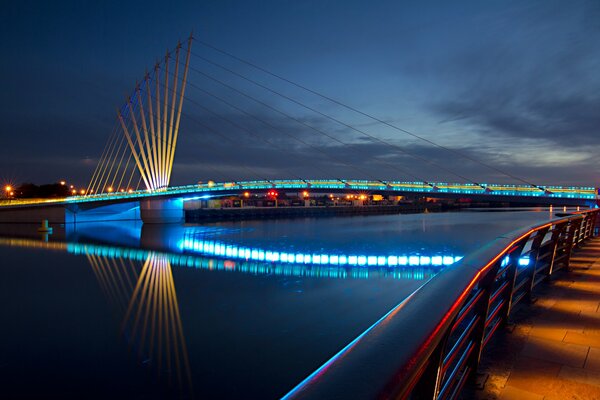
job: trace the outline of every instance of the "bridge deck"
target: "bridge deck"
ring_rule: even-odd
[[[469,388],[464,391],[463,398],[491,399],[600,399],[600,238],[595,238],[574,254],[571,263],[572,271],[564,274],[547,285],[542,285],[536,295],[538,300],[516,312],[511,320],[515,323],[512,333],[510,327],[499,334],[483,357],[480,372],[489,374],[483,390]]]
[[[528,199],[550,204],[557,200],[556,204],[589,205],[597,200],[597,189],[593,187],[576,187],[546,186],[545,190],[525,185],[493,184],[477,185],[471,184],[432,182],[371,181],[365,180],[324,180],[269,180],[259,181],[207,183],[164,188],[156,191],[141,190],[132,192],[127,191],[50,199],[16,199],[0,200],[0,208],[37,205],[90,203],[103,202],[127,202],[151,198],[172,197],[180,197],[185,199],[204,198],[232,195],[240,195],[246,191],[263,193],[272,189],[281,190],[286,192],[303,191],[322,193],[340,192],[369,194],[374,193],[389,195],[411,195],[458,198],[467,197],[486,201],[493,200],[507,201]]]

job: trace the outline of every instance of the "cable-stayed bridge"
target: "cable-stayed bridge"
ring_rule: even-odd
[[[513,201],[523,203],[593,206],[597,198],[597,189],[593,187],[569,187],[537,184],[459,150],[441,144],[285,78],[266,69],[190,36],[184,43],[180,43],[152,68],[136,86],[122,107],[118,109],[114,126],[83,195],[61,199],[38,201],[13,201],[2,204],[2,209],[21,209],[18,220],[30,213],[32,222],[40,219],[48,208],[62,209],[74,215],[96,210],[94,218],[141,218],[147,222],[166,222],[179,219],[183,212],[183,201],[192,198],[259,193],[274,189],[289,192],[407,195],[414,195],[441,198],[468,198],[487,201]],[[344,177],[333,177],[331,170],[309,160],[303,171],[314,169],[319,178],[313,180],[290,168],[282,168],[275,177],[266,175],[262,169],[248,163],[239,166],[240,176],[235,176],[210,165],[205,166],[218,181],[175,187],[170,186],[182,117],[223,143],[232,143],[232,149],[241,149],[245,140],[261,144],[267,151],[291,157],[298,155],[290,150],[290,143],[305,150],[307,154],[316,156],[344,169]],[[247,74],[246,69],[251,69],[343,110],[344,115],[352,114],[445,154],[480,171],[485,169],[494,177],[501,176],[512,184],[497,184],[481,182],[439,161],[433,160],[342,117],[290,95]],[[377,165],[398,178],[384,179],[354,160],[362,156],[356,145],[356,140],[375,144],[387,152],[410,162],[401,164],[384,157],[377,159]],[[244,72],[191,50],[194,41],[244,67]],[[216,74],[193,66],[192,58],[232,78],[229,82]],[[442,182],[422,175],[424,166],[434,171],[454,183]],[[265,111],[285,121],[294,129],[281,128],[272,118],[265,117]],[[314,120],[300,116],[288,109],[291,105],[312,116]],[[270,101],[256,95],[248,87],[260,90],[269,96]],[[219,122],[228,128],[215,129],[206,119]],[[202,85],[191,80],[190,72],[209,84]],[[334,129],[323,128],[324,122],[344,131],[344,136]],[[194,109],[190,112],[183,112],[184,102]],[[205,101],[189,94],[186,89],[192,90]]]

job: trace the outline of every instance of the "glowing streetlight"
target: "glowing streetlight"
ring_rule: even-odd
[[[60,185],[64,186],[65,184],[66,186],[66,181],[62,180],[60,181]]]
[[[107,187],[109,188],[107,189],[109,193],[113,192],[113,190],[112,185],[111,187]]]

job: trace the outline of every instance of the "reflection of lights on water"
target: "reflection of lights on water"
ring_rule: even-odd
[[[98,255],[87,253],[86,254],[102,290],[123,317],[121,327],[129,343],[137,349],[140,359],[152,366],[160,377],[165,373],[170,383],[173,377],[177,378],[179,389],[191,393],[191,375],[186,345],[175,287],[170,263],[167,255],[158,253],[147,252],[147,257],[138,275],[138,268],[131,261],[123,258]]]
[[[428,278],[435,274],[439,269],[428,266],[408,266],[407,262],[401,265],[408,268],[389,268],[379,269],[375,267],[370,269],[358,266],[356,256],[337,255],[339,265],[321,265],[298,263],[277,263],[254,261],[249,258],[252,252],[248,249],[243,253],[248,256],[248,260],[243,259],[233,260],[217,258],[199,257],[195,254],[156,253],[167,258],[172,265],[219,271],[233,271],[257,275],[275,275],[318,278],[349,278],[366,279],[372,276],[382,276],[395,279],[410,279],[420,280]],[[103,245],[69,243],[66,250],[72,254],[93,255],[111,258],[120,258],[140,261],[144,261],[153,252],[141,249],[121,248]],[[303,260],[305,255],[301,254],[298,259]],[[351,264],[353,258],[355,263]]]
[[[361,254],[297,253],[262,249],[251,247],[239,246],[214,240],[205,240],[192,237],[186,237],[178,243],[178,248],[183,251],[240,260],[280,263],[337,266],[382,267],[415,266],[431,266],[435,267],[448,266],[461,259],[461,256],[445,255],[365,255]]]

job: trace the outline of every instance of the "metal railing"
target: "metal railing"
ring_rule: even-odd
[[[455,399],[478,366],[482,352],[498,328],[505,324],[516,304],[531,297],[535,288],[540,282],[560,269],[567,269],[573,249],[594,234],[596,220],[599,210],[595,209],[563,217],[500,237],[435,276],[287,394],[286,399],[386,398],[415,399]]]

